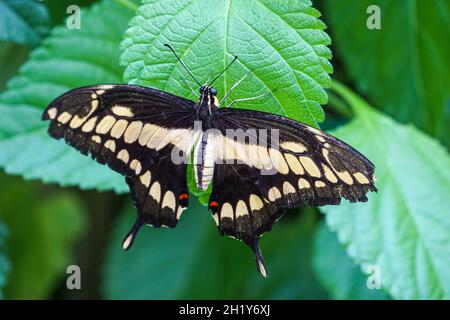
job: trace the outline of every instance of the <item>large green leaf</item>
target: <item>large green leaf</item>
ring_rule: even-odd
[[[326,14],[339,56],[361,92],[368,96],[373,103],[382,108],[395,118],[403,122],[412,122],[432,135],[442,138],[450,145],[450,136],[448,132],[450,121],[450,0],[440,0],[419,1],[415,0],[341,0],[339,1],[325,1]],[[370,5],[378,5],[381,10],[381,30],[369,30],[366,26],[366,21],[369,16],[366,11]]]
[[[358,263],[376,265],[380,267],[382,279],[381,284],[395,298],[403,299],[450,298],[450,217],[448,209],[450,205],[450,156],[441,145],[412,126],[401,125],[373,109],[343,86],[335,84],[334,90],[344,98],[352,107],[355,117],[348,125],[340,128],[333,133],[356,148],[373,161],[376,167],[377,186],[379,190],[378,194],[370,193],[368,203],[350,204],[346,202],[339,206],[322,208],[327,215],[327,223],[332,229],[337,231],[339,240],[346,245],[349,253]]]
[[[327,96],[324,88],[329,86],[330,80],[328,74],[333,70],[330,63],[331,53],[327,46],[331,42],[328,36],[323,30],[326,26],[318,19],[320,15],[318,11],[312,8],[310,0],[292,1],[269,1],[263,0],[241,1],[222,0],[213,2],[206,0],[163,1],[145,0],[131,21],[122,44],[124,51],[120,63],[125,66],[125,80],[130,83],[154,87],[197,100],[184,80],[197,90],[198,85],[194,83],[172,53],[163,45],[167,43],[171,44],[201,83],[220,73],[232,60],[235,54],[240,58],[214,85],[222,95],[251,69],[253,73],[233,91],[225,103],[241,98],[252,97],[268,92],[273,93],[264,98],[248,102],[240,102],[235,106],[281,114],[317,127],[317,122],[323,121],[324,114],[320,104],[327,103]],[[195,195],[199,196],[203,203],[207,202],[209,191],[201,192],[189,174],[189,188]]]
[[[367,279],[353,261],[349,258],[344,249],[338,241],[335,233],[331,232],[323,222],[317,229],[314,244],[314,252],[313,265],[320,281],[325,286],[333,299],[388,299],[388,296],[381,290],[375,289],[368,289],[366,283]]]
[[[235,55],[239,56],[238,61],[214,84],[222,95],[250,69],[253,75],[241,83],[230,96],[229,101],[239,98],[251,97],[267,92],[272,92],[273,97],[240,104],[240,106],[282,114],[315,126],[325,118],[320,104],[327,103],[327,97],[324,87],[328,87],[330,83],[328,73],[333,70],[328,60],[332,56],[327,46],[331,42],[328,36],[323,30],[326,26],[318,19],[320,15],[318,11],[312,8],[310,0],[284,1],[251,0],[243,1],[220,0],[216,1],[201,0],[165,1],[145,0],[133,19],[123,42],[124,51],[120,62],[126,67],[125,78],[127,82],[155,87],[194,99],[196,98],[182,79],[191,80],[171,52],[163,45],[167,43],[171,44],[201,83],[222,71]]]
[[[49,30],[49,15],[46,6],[42,3],[32,0],[0,0],[0,41],[7,41],[22,44],[35,45],[39,43],[41,39]]]
[[[82,30],[69,30],[63,26],[54,29],[50,37],[45,40],[42,46],[33,52],[30,59],[21,69],[20,73],[8,83],[8,89],[0,97],[0,164],[7,173],[23,175],[27,179],[40,179],[47,183],[54,182],[64,186],[77,185],[83,188],[96,188],[100,190],[112,189],[123,193],[127,188],[121,177],[109,169],[96,163],[87,157],[83,156],[62,142],[51,139],[46,132],[47,124],[40,120],[42,109],[57,96],[74,87],[99,83],[121,82],[123,70],[118,64],[119,56],[119,45],[128,21],[133,16],[133,9],[119,1],[105,1],[82,12]]]
[[[326,298],[325,293],[319,286],[310,265],[312,238],[318,218],[313,213],[307,213],[302,217],[288,216],[275,226],[273,231],[262,239],[262,247],[269,269],[269,278],[263,279],[256,271],[253,254],[247,246],[232,239],[220,237],[209,212],[195,201],[185,213],[176,229],[163,229],[143,228],[131,250],[124,252],[119,244],[133,222],[135,212],[131,209],[126,210],[119,220],[112,236],[104,269],[103,290],[106,298],[115,299],[212,299],[240,298],[247,299],[254,298],[277,299]]]
[[[7,177],[2,174],[0,178],[0,217],[8,227],[9,233],[5,243],[11,265],[5,295],[9,299],[46,299],[55,289],[55,285],[65,274],[67,266],[71,264],[71,248],[83,229],[84,223],[83,211],[78,200],[74,195],[67,191],[63,193],[43,193],[38,184],[22,181],[17,178]]]
[[[3,297],[2,290],[5,286],[7,282],[7,278],[10,268],[9,260],[7,259],[6,254],[4,251],[5,244],[4,246],[7,231],[6,227],[1,220],[0,221],[0,299],[4,298]]]

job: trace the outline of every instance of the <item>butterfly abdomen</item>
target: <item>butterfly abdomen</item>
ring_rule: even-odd
[[[215,134],[214,130],[209,130],[199,139],[195,147],[194,156],[194,170],[196,183],[198,188],[202,190],[206,190],[212,180],[214,172],[215,158]]]

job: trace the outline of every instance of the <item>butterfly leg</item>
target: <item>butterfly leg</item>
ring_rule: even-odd
[[[250,69],[245,75],[232,86],[220,101],[218,106],[220,107],[220,106],[226,99],[233,90],[252,72]]]
[[[231,107],[233,105],[238,102],[249,101],[256,100],[261,98],[271,93],[269,91],[265,93],[254,97],[245,98],[237,99],[232,102],[227,106],[225,107],[227,108]]]
[[[188,81],[184,79],[182,79],[185,84],[186,85],[187,85],[192,92],[196,97],[199,97],[198,93],[194,90]]]

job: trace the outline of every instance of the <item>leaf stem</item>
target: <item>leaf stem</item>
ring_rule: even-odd
[[[130,9],[134,11],[136,11],[139,7],[138,5],[129,0],[115,0],[116,2],[121,4]]]
[[[338,96],[335,92],[330,91],[328,92],[329,102],[327,106],[327,107],[331,109],[340,115],[346,118],[350,118],[354,115],[353,114],[350,107],[343,99]]]
[[[334,93],[343,98],[344,102],[351,110],[354,115],[359,115],[368,109],[371,109],[365,100],[360,97],[348,88],[343,84],[338,81],[334,80],[331,88]]]

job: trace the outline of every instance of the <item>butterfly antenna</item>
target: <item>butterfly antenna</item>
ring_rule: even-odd
[[[213,86],[212,85],[226,70],[236,61],[238,57],[236,56],[234,56],[234,58],[226,68],[218,75],[217,75],[209,85],[209,86]]]
[[[189,74],[200,87],[201,85],[197,79],[196,79],[192,73],[183,62],[181,59],[174,50],[169,44],[164,44],[164,46],[169,48],[176,57],[177,59]]]

